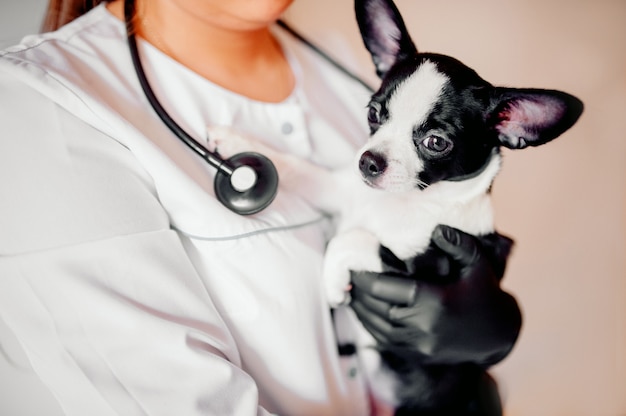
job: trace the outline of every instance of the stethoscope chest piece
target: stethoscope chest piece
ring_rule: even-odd
[[[267,207],[275,198],[278,186],[278,174],[272,162],[266,157],[257,153],[245,152],[232,156],[227,162],[232,170],[230,174],[225,173],[222,168],[217,171],[214,182],[214,186],[217,199],[228,208],[241,215],[249,215],[257,213]]]

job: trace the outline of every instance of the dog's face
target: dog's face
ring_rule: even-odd
[[[372,137],[359,155],[359,169],[365,182],[373,187],[391,191],[403,191],[426,188],[441,181],[456,181],[478,175],[497,153],[500,146],[516,149],[540,145],[555,138],[573,125],[582,112],[582,103],[574,97],[560,91],[548,90],[499,88],[482,79],[475,71],[453,58],[444,55],[419,53],[408,35],[400,14],[391,0],[356,0],[357,19],[366,46],[370,53],[382,82],[378,91],[372,96],[367,112]]]
[[[456,60],[445,56],[430,54],[416,54],[413,59],[393,67],[386,75],[381,87],[369,102],[368,119],[372,135],[359,160],[359,166],[363,179],[373,187],[395,191],[403,191],[418,188],[422,189],[439,181],[471,175],[481,170],[492,156],[497,143],[485,134],[486,126],[483,114],[490,86],[472,70]]]

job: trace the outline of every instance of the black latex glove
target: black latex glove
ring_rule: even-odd
[[[351,305],[359,319],[382,346],[391,349],[401,349],[405,353],[415,353],[423,364],[443,364],[474,363],[484,367],[494,364],[504,358],[513,347],[521,328],[521,313],[516,301],[512,296],[501,290],[499,283],[512,241],[495,233],[481,239],[447,226],[437,226],[432,235],[433,249],[423,255],[428,257],[426,262],[414,262],[416,269],[411,271],[410,276],[396,272],[375,273],[369,272],[352,272]]]

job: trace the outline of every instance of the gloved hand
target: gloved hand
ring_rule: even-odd
[[[384,348],[416,354],[422,364],[449,365],[463,363],[475,363],[485,368],[496,363],[505,357],[513,347],[521,328],[521,313],[515,299],[501,289],[499,283],[512,241],[496,233],[481,239],[447,226],[437,226],[432,235],[433,248],[423,255],[428,261],[416,261],[410,275],[396,272],[375,273],[362,271],[352,273],[351,305],[360,321]]]

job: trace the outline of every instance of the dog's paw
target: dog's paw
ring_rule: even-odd
[[[207,146],[208,150],[219,153],[224,158],[228,158],[238,153],[255,150],[254,149],[253,141],[227,126],[211,126],[207,128]]]
[[[335,271],[325,270],[324,274],[325,292],[328,304],[332,307],[336,307],[340,305],[344,305],[350,303],[350,271],[342,270],[338,273]]]
[[[344,233],[340,233],[329,242],[325,256],[323,274],[324,284],[327,300],[331,306],[335,306],[348,303],[350,299],[349,293],[350,289],[350,271],[363,271],[382,272],[382,264],[379,254],[380,243],[374,235],[365,230],[359,229],[353,229]]]

